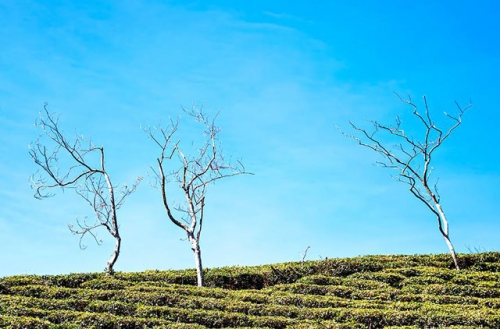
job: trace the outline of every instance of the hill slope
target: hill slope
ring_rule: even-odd
[[[484,253],[471,255],[459,255],[464,270],[455,271],[449,255],[391,256],[368,256],[345,259],[336,259],[247,267],[232,267],[206,270],[206,288],[195,288],[196,275],[194,270],[176,271],[148,271],[137,273],[116,273],[112,278],[99,273],[60,275],[56,276],[16,276],[0,278],[0,327],[7,328],[280,328],[500,328],[500,253]]]

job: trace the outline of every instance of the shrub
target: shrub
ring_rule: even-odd
[[[67,275],[43,276],[42,278],[45,285],[49,285],[58,287],[73,288],[78,288],[81,284],[90,280],[97,279],[101,279],[105,278],[105,273],[74,273]]]
[[[0,283],[4,289],[7,288],[15,286],[36,285],[40,285],[44,284],[44,281],[42,277],[33,275],[27,275],[23,276],[17,275],[18,276],[13,276],[7,277],[0,279]]]
[[[296,283],[291,284],[284,284],[275,286],[269,289],[273,291],[284,291],[296,294],[315,295],[327,295],[340,297],[345,298],[350,298],[354,290],[353,288],[341,286],[327,286],[308,284]]]
[[[269,303],[273,304],[284,305],[290,305],[307,308],[317,308],[340,307],[347,307],[350,305],[350,301],[344,298],[333,296],[304,295],[302,294],[291,294],[287,292],[283,292],[277,291],[272,294],[269,298]]]
[[[118,272],[114,274],[114,278],[121,280],[133,282],[158,282],[170,284],[191,285],[197,285],[196,270],[161,271],[155,270],[149,270],[142,272],[126,273]]]
[[[130,282],[125,281],[116,279],[112,277],[106,277],[98,279],[94,279],[84,282],[81,284],[81,288],[88,289],[114,290],[120,290],[126,288],[124,287],[132,286],[132,283]]]
[[[251,322],[245,314],[221,312],[219,311],[211,311],[195,309],[188,309],[172,308],[157,306],[138,306],[136,316],[144,318],[160,318],[174,322],[195,323],[214,328],[246,326],[249,326]]]
[[[316,274],[316,275],[307,276],[303,277],[298,280],[297,279],[297,283],[309,284],[322,285],[340,285],[344,282],[341,278],[328,276],[320,274]]]
[[[135,310],[136,308],[134,304],[126,303],[118,301],[91,301],[85,309],[85,311],[90,312],[104,313],[108,313],[116,315],[120,315],[124,316],[131,315],[135,314]]]
[[[411,277],[407,278],[400,283],[401,287],[406,286],[420,285],[437,284],[445,284],[447,281],[443,279],[437,277],[429,276],[414,276],[416,277]]]
[[[388,272],[386,270],[379,272],[361,272],[355,273],[349,276],[349,278],[357,278],[367,280],[382,282],[387,284],[393,287],[399,288],[401,283],[406,277],[403,275],[398,273]]]
[[[48,329],[53,329],[52,324],[48,321],[38,318],[23,316],[12,316],[4,315],[0,314],[0,328],[21,329],[31,328]]]
[[[260,270],[235,266],[233,267],[229,267],[218,269],[206,269],[205,282],[207,287],[215,287],[233,290],[252,289],[263,289],[265,282],[265,274]]]

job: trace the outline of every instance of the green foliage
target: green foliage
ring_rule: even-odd
[[[134,284],[131,282],[129,282],[121,280],[116,279],[112,277],[106,277],[98,279],[94,279],[84,282],[81,284],[81,288],[87,289],[91,289],[114,290],[119,290],[123,289],[128,286],[132,286]]]
[[[403,274],[395,273],[385,270],[378,272],[361,272],[355,273],[350,276],[352,278],[356,278],[374,281],[382,282],[396,288],[400,287],[400,283],[406,278]]]
[[[19,329],[32,328],[49,329],[54,328],[51,322],[38,318],[29,317],[23,316],[12,316],[0,314],[0,327],[3,328]]]
[[[280,264],[251,267],[230,267],[204,270],[207,287],[196,287],[196,274],[194,270],[174,271],[148,271],[137,273],[116,273],[112,276],[94,273],[47,276],[16,276],[0,278],[0,328],[158,328],[299,328],[330,328],[339,329],[384,328],[401,329],[434,328],[464,329],[479,328],[500,328],[500,252],[459,256],[465,270],[455,271],[448,255],[396,256],[373,256]]]

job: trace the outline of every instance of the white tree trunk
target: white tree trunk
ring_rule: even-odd
[[[448,221],[444,213],[440,204],[436,202],[436,207],[439,214],[440,225],[439,228],[442,235],[449,249],[451,255],[453,259],[456,270],[460,270],[457,257],[452,243],[449,237],[449,226]]]
[[[450,251],[450,253],[453,259],[455,267],[458,270],[460,270],[457,257],[453,246],[451,242],[451,241],[448,236],[443,234],[443,236],[448,247]]]
[[[118,235],[114,237],[116,238],[115,248],[113,253],[110,259],[107,263],[107,265],[105,271],[106,275],[112,275],[114,272],[114,266],[119,256],[121,247],[121,238],[117,232]]]
[[[192,249],[194,253],[195,263],[197,275],[197,285],[201,287],[202,286],[204,286],[204,281],[203,268],[201,254],[201,250],[199,245],[199,241],[193,236],[193,233],[189,232],[188,233],[188,238],[192,246]]]

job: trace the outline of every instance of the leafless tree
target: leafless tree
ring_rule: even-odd
[[[43,176],[37,173],[32,178],[32,186],[35,190],[35,197],[41,199],[55,195],[47,191],[54,188],[72,189],[89,204],[93,211],[95,218],[90,224],[86,219],[77,219],[78,229],[71,224],[68,225],[72,233],[80,236],[80,247],[84,250],[83,238],[87,235],[92,236],[99,245],[103,242],[97,238],[95,230],[103,226],[115,240],[115,248],[105,268],[106,274],[113,274],[115,264],[119,256],[121,247],[121,239],[117,214],[117,210],[123,205],[125,198],[134,192],[142,178],[140,176],[131,187],[123,186],[117,195],[117,189],[112,183],[105,166],[105,155],[103,147],[95,146],[92,142],[81,135],[77,135],[73,141],[68,140],[61,131],[58,124],[59,116],[49,113],[45,103],[43,112],[35,123],[36,126],[40,127],[55,145],[53,149],[49,149],[38,140],[30,145],[30,155],[34,161],[48,177]]]
[[[435,152],[451,134],[462,122],[462,118],[466,110],[471,107],[470,102],[466,107],[462,107],[456,102],[458,112],[455,116],[444,112],[445,116],[451,123],[447,130],[438,128],[431,116],[426,97],[423,95],[424,113],[420,111],[409,95],[406,100],[396,94],[401,101],[409,105],[413,111],[413,115],[422,127],[423,135],[418,140],[408,134],[401,126],[402,122],[400,117],[396,117],[395,124],[390,126],[381,124],[376,121],[371,121],[373,128],[370,132],[350,122],[351,127],[360,133],[361,137],[343,134],[357,141],[361,145],[369,148],[383,156],[385,160],[377,163],[381,167],[398,170],[398,174],[394,177],[409,186],[409,190],[418,200],[422,201],[437,218],[439,230],[448,247],[456,269],[460,269],[456,254],[450,238],[449,223],[442,208],[440,195],[437,186],[437,180],[430,182],[430,176],[433,169],[431,165]],[[381,142],[382,138],[378,133],[385,133],[399,141],[392,148],[385,145]]]
[[[143,129],[160,150],[160,154],[157,160],[158,169],[153,171],[157,179],[157,186],[161,193],[163,204],[169,219],[186,233],[194,255],[197,274],[197,286],[204,286],[204,279],[200,244],[200,240],[204,216],[205,199],[208,187],[212,184],[221,179],[243,174],[252,174],[246,171],[242,163],[238,161],[234,164],[226,160],[222,154],[220,142],[218,138],[220,130],[215,124],[216,117],[210,119],[200,108],[194,107],[189,110],[183,109],[185,113],[204,126],[203,136],[204,144],[192,155],[184,154],[180,147],[180,141],[172,141],[178,128],[179,120],[171,121],[167,128],[157,127],[148,127]],[[184,203],[173,204],[169,197],[174,191],[167,189],[172,181],[176,182],[183,195]],[[176,160],[172,171],[166,173],[166,160]]]
[[[306,262],[305,261],[306,256],[307,258],[307,253],[310,248],[310,246],[307,246],[307,247],[302,254],[301,252],[300,254],[302,258],[302,263]]]

